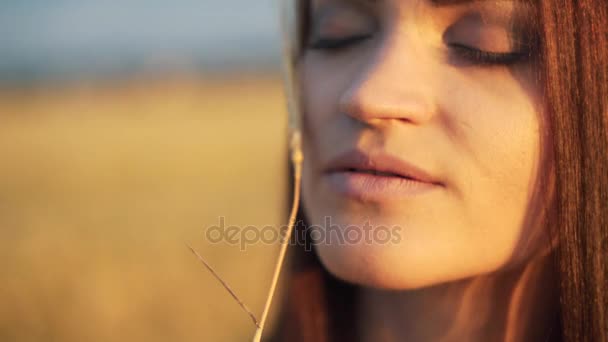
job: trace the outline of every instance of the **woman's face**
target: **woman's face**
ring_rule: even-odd
[[[299,66],[303,99],[304,145],[303,202],[307,220],[315,227],[316,251],[327,270],[344,280],[381,288],[405,289],[421,287],[495,271],[522,263],[543,248],[545,232],[533,218],[547,200],[536,195],[545,166],[547,141],[540,136],[545,130],[534,64],[530,58],[534,29],[521,2],[507,1],[398,0],[311,0],[308,33]]]

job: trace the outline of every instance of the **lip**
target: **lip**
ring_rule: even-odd
[[[373,154],[357,149],[342,154],[329,162],[325,170],[325,175],[331,188],[340,194],[362,200],[381,200],[410,197],[419,195],[445,186],[442,182],[425,170],[406,160],[383,152]]]

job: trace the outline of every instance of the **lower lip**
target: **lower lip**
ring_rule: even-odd
[[[392,199],[407,198],[420,195],[438,189],[440,185],[396,176],[376,175],[369,173],[343,171],[345,172],[332,172],[327,174],[330,187],[339,193],[346,196],[361,200],[374,200],[378,201]]]

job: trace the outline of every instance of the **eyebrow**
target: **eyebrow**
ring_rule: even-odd
[[[425,0],[427,1],[433,6],[441,7],[442,6],[458,5],[460,4],[478,2],[484,2],[488,0]],[[372,3],[374,4],[379,2],[386,1],[384,0],[352,0],[356,2],[368,3]],[[505,1],[517,1],[515,0],[502,0]]]
[[[421,1],[426,1],[433,7],[445,7],[463,5],[468,4],[472,4],[479,3],[477,4],[485,3],[489,2],[489,0],[418,0]],[[376,5],[384,2],[388,0],[346,0],[346,2],[350,2],[366,6]],[[513,3],[513,2],[522,4],[526,4],[526,0],[499,0],[505,2],[509,2]]]
[[[457,4],[477,1],[479,2],[484,0],[428,0],[431,4],[440,6],[445,5]],[[354,1],[371,3],[375,3],[385,1],[383,0],[354,0]]]
[[[384,2],[386,0],[339,0],[333,1],[329,0],[324,2],[326,3],[321,5],[327,5],[327,2],[331,3],[334,2],[345,4],[353,4],[357,6],[360,6],[364,8],[371,8],[380,3]],[[313,8],[318,7],[314,5],[310,7]]]
[[[431,5],[439,7],[440,6],[444,6],[457,5],[466,3],[477,2],[482,2],[478,0],[477,1],[473,0],[427,0],[429,1]]]

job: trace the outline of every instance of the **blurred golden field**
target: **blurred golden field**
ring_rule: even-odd
[[[278,246],[257,244],[241,252],[238,246],[209,243],[204,231],[224,217],[227,225],[281,225],[285,219],[286,123],[283,95],[279,79],[254,77],[203,80],[184,77],[159,77],[85,84],[81,83],[13,88],[4,86],[0,91],[0,262],[3,269],[0,282],[0,341],[248,341],[254,330],[253,323],[185,246],[188,242],[208,260],[257,315],[261,312]]]

